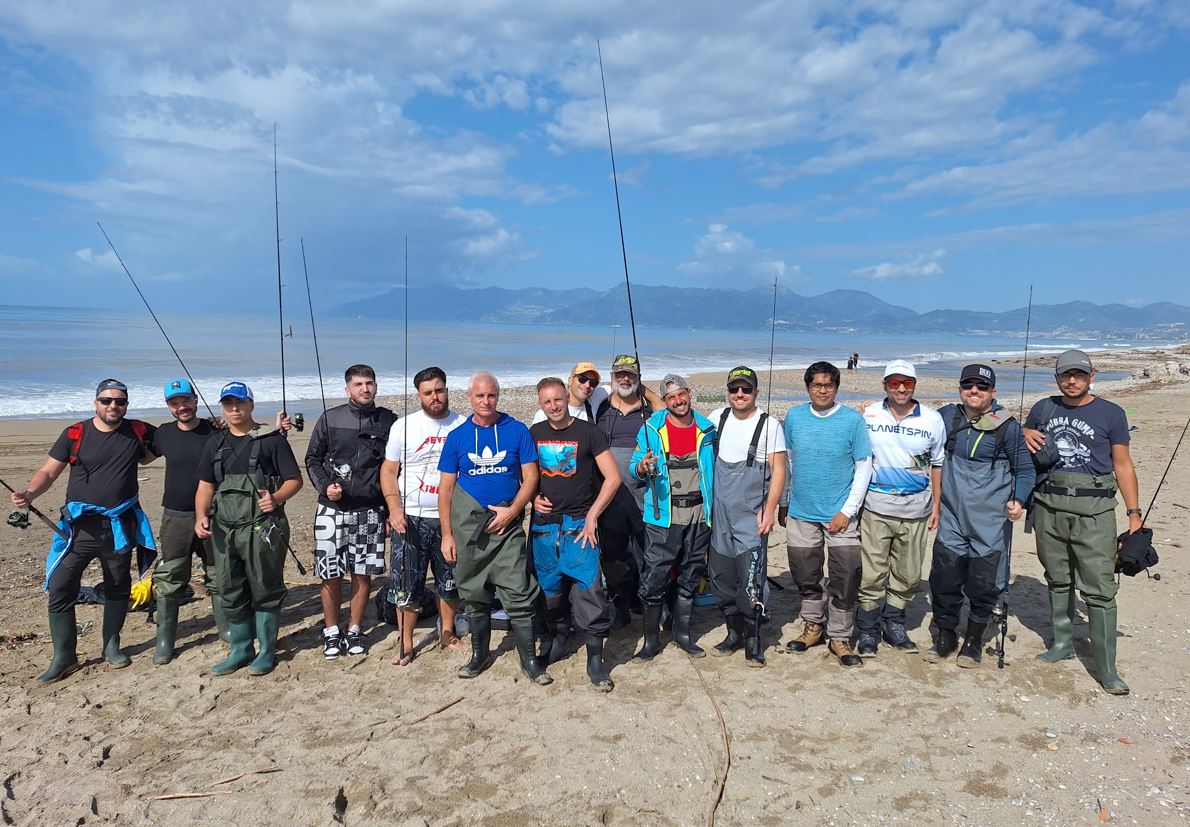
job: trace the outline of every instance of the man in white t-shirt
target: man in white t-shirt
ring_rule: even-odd
[[[917,652],[917,647],[905,631],[906,607],[912,601],[920,581],[928,530],[936,529],[940,511],[941,467],[945,458],[946,426],[936,410],[915,400],[916,374],[913,364],[896,359],[887,365],[884,374],[885,400],[866,406],[864,413],[874,457],[873,470],[860,519],[862,575],[858,601],[857,624],[859,631],[858,652],[861,657],[875,657],[882,631],[884,641],[901,652]]]
[[[786,445],[780,422],[757,407],[759,384],[756,372],[742,365],[727,374],[728,405],[711,413],[709,420],[716,426],[711,547],[708,562],[709,576],[714,594],[727,624],[727,638],[711,650],[713,655],[728,656],[744,646],[747,666],[764,667],[759,630],[767,570],[767,542],[786,481]]]
[[[441,526],[438,508],[439,458],[448,433],[463,423],[466,417],[450,410],[445,374],[439,367],[430,367],[416,373],[414,383],[422,409],[394,423],[391,428],[381,473],[381,487],[389,513],[388,520],[392,544],[390,601],[395,602],[400,636],[400,651],[392,664],[407,665],[413,658],[413,632],[423,600],[428,570],[432,568],[441,622],[440,647],[458,650],[464,648],[455,634],[454,620],[459,600],[452,563],[447,562],[441,553]]]

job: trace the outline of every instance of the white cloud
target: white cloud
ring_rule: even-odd
[[[117,256],[110,250],[97,254],[94,253],[91,248],[83,248],[75,252],[75,257],[81,261],[107,269],[119,271],[121,268]]]
[[[800,268],[796,265],[791,265],[772,250],[756,250],[755,241],[723,224],[711,224],[694,245],[694,257],[678,264],[679,271],[694,278],[709,280],[716,280],[726,277],[731,278],[733,287],[743,286],[739,282],[753,283],[800,277]]]
[[[874,265],[853,270],[853,274],[874,281],[884,281],[894,279],[912,278],[938,276],[945,274],[940,262],[945,255],[945,250],[938,249],[926,254],[921,254],[908,261],[898,262],[884,262]]]

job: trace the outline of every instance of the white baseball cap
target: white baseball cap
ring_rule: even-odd
[[[894,375],[900,375],[909,378],[916,379],[916,372],[913,364],[905,360],[894,360],[887,364],[883,375],[885,379]]]

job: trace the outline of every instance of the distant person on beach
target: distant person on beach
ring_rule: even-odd
[[[490,665],[492,591],[496,592],[512,626],[522,671],[534,684],[547,685],[553,681],[536,655],[534,634],[535,604],[541,592],[527,555],[526,537],[522,524],[525,508],[536,493],[538,482],[538,453],[527,426],[497,409],[500,392],[498,381],[491,373],[479,372],[471,377],[467,395],[474,414],[447,435],[439,461],[439,509],[447,517],[441,521],[443,558],[454,565],[458,591],[464,603],[471,632],[472,659],[457,672],[460,678],[475,678]]]
[[[942,468],[939,524],[933,548],[929,579],[935,634],[932,646],[923,657],[932,664],[948,658],[958,647],[957,629],[964,596],[970,604],[964,640],[956,660],[959,667],[977,667],[981,660],[983,637],[992,613],[1007,586],[1013,522],[1021,518],[1035,482],[1035,470],[1018,421],[995,400],[996,376],[990,365],[970,364],[961,369],[959,401],[938,409],[946,428],[946,459]]]
[[[302,489],[301,470],[283,431],[276,430],[257,436],[258,425],[253,420],[254,401],[251,389],[244,382],[234,381],[223,386],[219,399],[227,428],[208,438],[198,464],[198,486],[195,497],[195,534],[201,539],[210,538],[214,549],[219,597],[227,617],[230,649],[227,658],[210,668],[213,675],[225,675],[247,666],[250,675],[265,675],[275,669],[281,607],[287,593],[283,578],[290,533],[283,505]]]
[[[1127,695],[1130,689],[1116,671],[1117,615],[1115,567],[1117,542],[1115,510],[1117,490],[1122,496],[1131,533],[1143,527],[1137,477],[1129,449],[1130,435],[1125,412],[1119,406],[1090,393],[1095,374],[1090,357],[1080,350],[1067,350],[1057,357],[1055,373],[1059,394],[1035,403],[1025,421],[1024,438],[1042,476],[1034,495],[1033,523],[1038,553],[1049,589],[1053,643],[1038,659],[1051,663],[1073,657],[1073,621],[1076,613],[1074,589],[1079,588],[1087,605],[1092,652],[1098,681],[1109,695]]]
[[[146,441],[152,438],[154,427],[125,417],[129,401],[127,386],[115,379],[100,381],[95,394],[95,416],[65,429],[49,450],[49,456],[24,489],[10,495],[15,507],[25,509],[50,488],[66,468],[70,469],[59,529],[69,540],[56,533],[47,558],[45,589],[48,594],[48,619],[54,653],[49,668],[36,679],[39,684],[55,682],[78,669],[75,608],[83,573],[96,557],[101,563],[104,591],[101,640],[104,659],[113,668],[127,667],[132,660],[120,649],[120,635],[129,606],[132,552],[136,549],[139,570],[145,571],[157,551],[148,518],[139,504],[137,465],[153,460]]]
[[[860,366],[860,356],[859,352],[853,352],[852,357],[852,361],[854,369],[858,370]]]
[[[455,618],[459,603],[454,567],[442,554],[442,531],[439,504],[440,478],[438,464],[448,434],[464,423],[465,417],[450,409],[446,373],[437,367],[429,367],[418,372],[413,379],[421,409],[396,421],[390,429],[380,482],[388,510],[388,526],[391,532],[392,552],[389,599],[397,609],[401,639],[398,656],[391,663],[405,666],[412,661],[414,629],[424,597],[428,570],[432,570],[440,621],[439,648],[457,650],[464,648],[455,633]]]
[[[355,364],[344,371],[347,403],[327,409],[313,428],[304,461],[308,478],[319,495],[314,518],[315,573],[321,580],[320,595],[324,615],[323,656],[327,660],[367,653],[362,627],[370,596],[371,577],[385,574],[385,528],[387,513],[379,479],[389,433],[397,416],[389,409],[375,404],[377,385],[374,369],[366,364]],[[342,577],[351,575],[349,623],[344,640],[339,624],[342,599]]]
[[[855,368],[855,358],[854,354],[848,358],[846,365],[846,369],[849,371],[853,371]]]
[[[859,515],[872,475],[872,449],[864,416],[835,401],[842,377],[832,363],[821,361],[807,367],[804,378],[811,404],[790,408],[783,424],[789,458],[788,486],[778,518],[787,531],[787,553],[791,575],[801,596],[802,633],[786,645],[787,652],[800,653],[827,640],[830,653],[845,667],[863,666],[852,647],[856,607],[862,572],[862,554],[859,533]]]
[[[639,432],[630,467],[633,478],[648,482],[644,513],[648,541],[644,551],[640,590],[643,615],[643,645],[636,657],[648,661],[661,652],[660,631],[662,609],[672,569],[677,569],[677,596],[673,609],[673,639],[683,651],[694,657],[705,657],[705,651],[694,643],[690,635],[695,593],[706,573],[706,562],[711,540],[711,516],[715,427],[709,420],[691,409],[691,391],[683,376],[667,373],[660,385],[660,394],[667,408],[653,412]]]
[[[867,407],[864,414],[874,455],[873,473],[860,518],[860,534],[863,559],[857,623],[859,629],[858,648],[860,657],[875,657],[882,632],[884,641],[899,651],[915,652],[918,648],[905,631],[906,609],[919,587],[928,531],[936,528],[939,519],[941,470],[945,457],[945,426],[936,410],[913,399],[917,376],[913,364],[903,360],[893,360],[884,370],[885,400]]]
[[[548,420],[531,426],[530,432],[536,445],[540,469],[539,492],[535,499],[531,522],[531,548],[536,574],[545,597],[547,626],[552,639],[545,657],[549,664],[564,658],[568,636],[572,623],[585,637],[588,676],[595,689],[611,692],[613,685],[604,661],[604,644],[610,630],[612,612],[601,573],[598,519],[620,487],[619,471],[604,434],[592,423],[578,419],[567,411],[566,386],[560,378],[546,377],[537,384],[538,401]]]
[[[786,481],[786,445],[780,422],[758,407],[759,383],[755,370],[741,365],[726,375],[727,405],[712,412],[709,418],[715,427],[712,542],[709,550],[708,569],[712,590],[727,627],[727,637],[712,649],[712,655],[727,656],[744,647],[747,666],[764,667],[765,661],[758,628],[767,584],[767,544]]]
[[[588,361],[577,363],[570,372],[567,384],[567,402],[570,414],[577,419],[595,423],[602,411],[610,404],[609,400],[615,389],[614,381],[611,387],[601,385],[601,375],[594,363]],[[646,388],[642,390],[653,408],[663,407],[662,400]],[[534,425],[547,420],[545,414],[540,408],[534,415],[532,421]],[[615,357],[627,359],[634,357]]]

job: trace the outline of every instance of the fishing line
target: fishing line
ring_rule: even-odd
[[[281,242],[279,226],[279,202],[277,152],[277,124],[274,122],[273,133],[274,178],[276,249],[277,281],[279,332],[281,376],[282,413],[286,413],[287,405],[285,357],[285,347],[284,343],[285,335],[283,312],[281,255]],[[294,428],[301,430],[296,423]]]
[[[326,400],[320,361],[319,349],[317,337],[311,292],[304,246],[304,238],[300,238],[300,242],[304,275],[309,308],[311,325],[321,397],[323,414],[325,416],[327,412]]]

